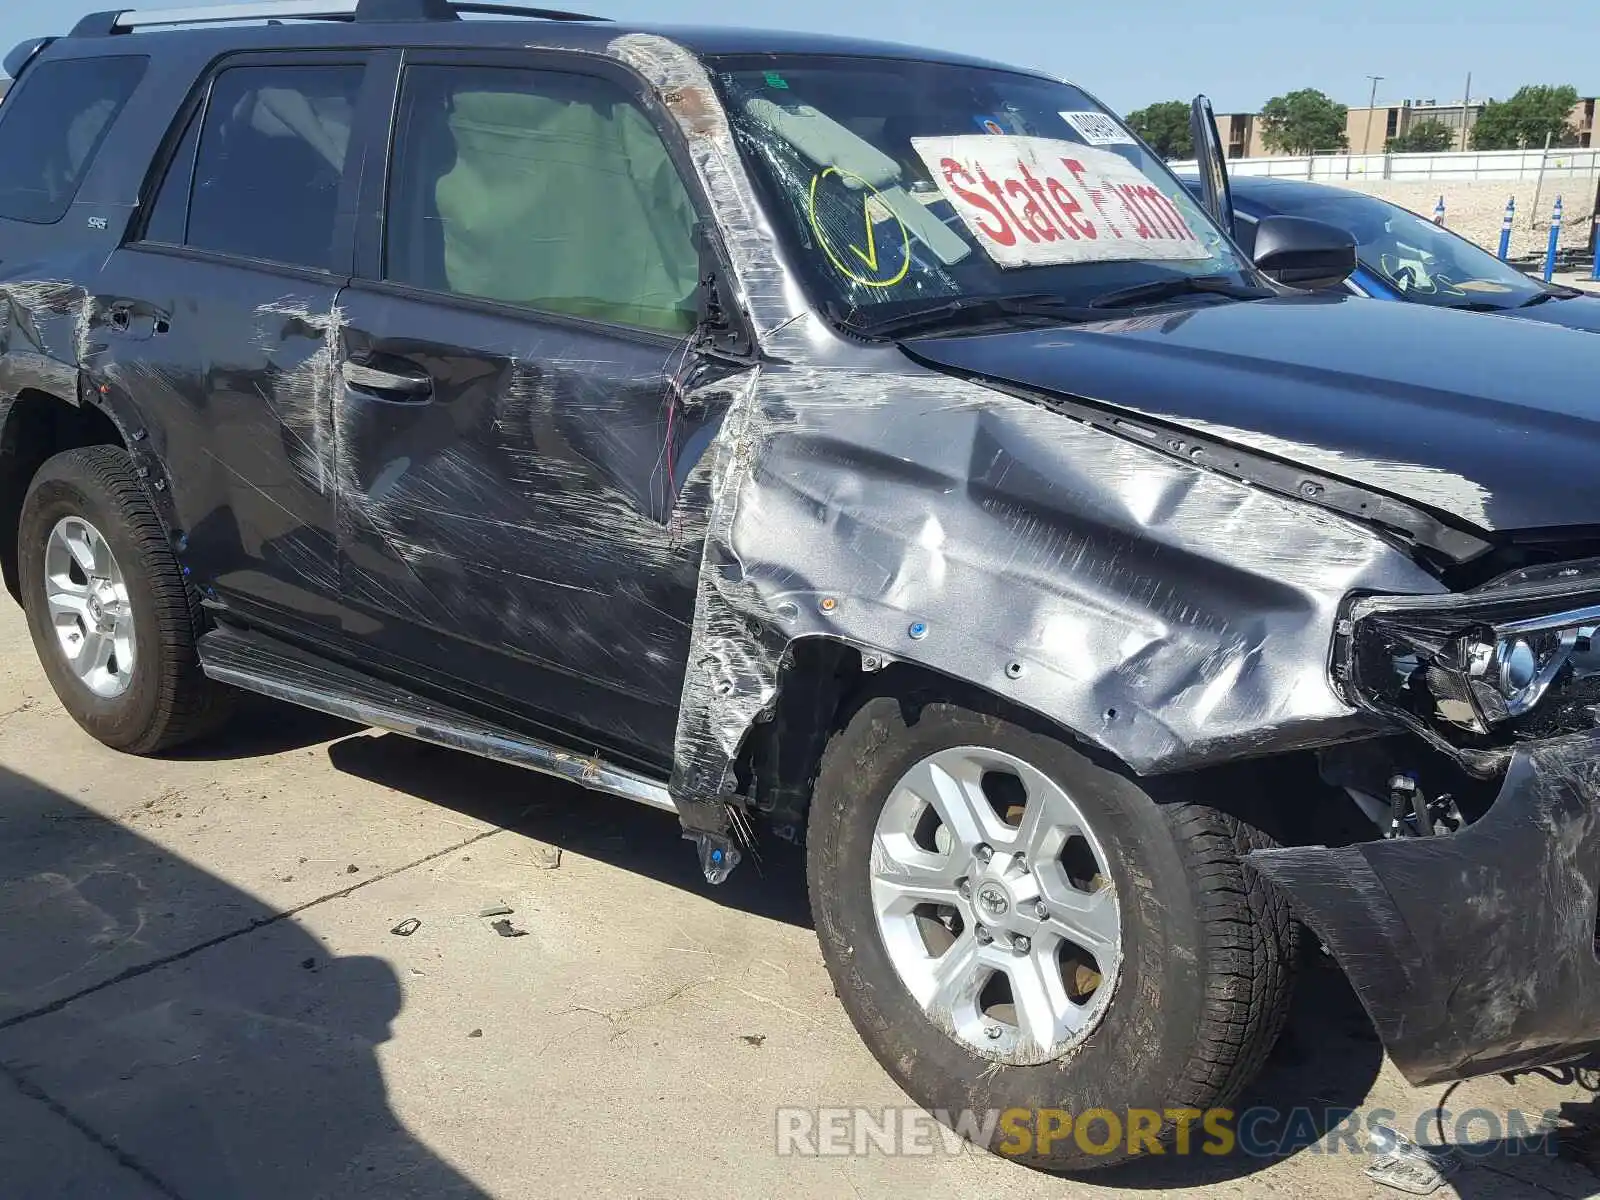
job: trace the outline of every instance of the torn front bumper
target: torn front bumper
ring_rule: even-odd
[[[1596,956],[1597,879],[1600,875],[1600,732],[1527,745],[1515,751],[1499,796],[1483,818],[1455,835],[1378,841],[1341,848],[1295,848],[1252,853],[1251,864],[1288,894],[1299,915],[1337,958],[1374,1022],[1390,1056],[1409,1081],[1419,1085],[1564,1061],[1600,1048],[1600,960]]]

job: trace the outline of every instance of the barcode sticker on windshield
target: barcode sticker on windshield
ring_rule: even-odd
[[[1136,144],[1134,139],[1113,119],[1104,113],[1092,111],[1062,111],[1059,115],[1090,145]]]
[[[982,250],[1001,268],[1138,260],[1202,260],[1212,256],[1171,198],[1133,165],[1113,152],[1055,139],[984,135],[913,138],[911,143]]]

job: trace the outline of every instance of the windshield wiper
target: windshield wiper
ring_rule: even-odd
[[[939,328],[978,324],[1019,316],[1068,321],[1088,321],[1097,319],[1099,315],[1051,294],[1023,294],[1019,295],[969,295],[879,320],[860,321],[863,309],[855,308],[834,317],[849,330],[866,335],[890,337]]]
[[[1254,300],[1272,297],[1277,294],[1269,289],[1238,283],[1231,274],[1193,277],[1185,276],[1135,285],[1107,293],[1090,302],[1090,307],[1097,309],[1129,307],[1152,303],[1194,294],[1219,295],[1241,300]]]

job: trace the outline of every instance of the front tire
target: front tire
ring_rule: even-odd
[[[230,694],[201,673],[195,643],[203,628],[203,612],[180,567],[128,454],[118,447],[94,446],[66,451],[45,461],[30,484],[19,519],[18,564],[23,603],[38,657],[61,703],[80,726],[108,747],[137,754],[149,754],[181,744],[212,730],[227,717]]]
[[[1028,1110],[1023,1124],[1004,1126],[989,1147],[1037,1167],[1076,1170],[1108,1166],[1173,1141],[1179,1125],[1168,1112],[1228,1105],[1260,1069],[1286,1018],[1298,933],[1281,898],[1240,863],[1243,852],[1270,843],[1260,834],[1214,808],[1189,803],[1157,804],[1132,778],[1098,764],[1061,740],[953,704],[929,703],[909,717],[900,699],[880,696],[865,703],[824,753],[808,820],[808,883],[822,951],[841,1001],[877,1060],[916,1101],[940,1116]],[[1063,1116],[1101,1111],[1080,1138]]]

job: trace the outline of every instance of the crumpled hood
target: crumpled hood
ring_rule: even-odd
[[[931,366],[1050,392],[1142,415],[1363,486],[1433,510],[1453,523],[1491,532],[1600,522],[1600,339],[1548,324],[1344,297],[1303,296],[1252,302],[1202,303],[1180,311],[1001,333],[914,339],[904,348]]]

